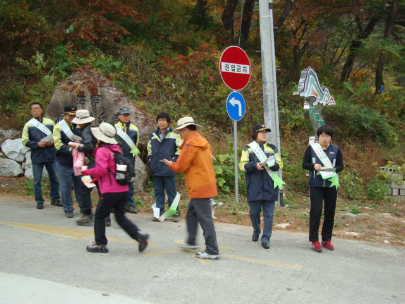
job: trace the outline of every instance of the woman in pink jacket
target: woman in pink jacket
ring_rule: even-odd
[[[139,242],[139,252],[144,251],[148,244],[147,240],[150,235],[141,233],[137,226],[125,217],[125,206],[128,194],[128,185],[121,185],[116,182],[114,174],[116,170],[115,166],[114,153],[122,153],[119,145],[115,138],[116,130],[113,126],[107,123],[102,123],[96,128],[91,128],[91,132],[98,142],[95,151],[95,167],[81,172],[84,175],[90,175],[98,180],[100,195],[100,199],[95,214],[94,226],[95,242],[85,249],[90,252],[108,253],[107,243],[108,243],[105,233],[105,219],[110,213],[111,208],[115,210],[115,217],[117,222],[124,230],[131,237]]]

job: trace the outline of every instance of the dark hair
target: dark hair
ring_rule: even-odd
[[[197,130],[197,126],[195,125],[188,125],[185,127],[192,131],[196,131]]]
[[[332,127],[328,125],[323,125],[321,126],[317,129],[317,134],[318,138],[322,133],[328,134],[327,135],[331,136],[332,139],[333,137],[334,132]]]
[[[42,110],[43,108],[41,104],[37,102],[34,102],[30,104],[30,111],[33,105],[39,105]]]
[[[162,112],[158,114],[156,118],[156,122],[160,119],[165,119],[168,123],[169,125],[171,121],[170,115],[169,114],[165,112]]]
[[[258,135],[258,132],[254,132],[253,134],[252,132],[251,138],[254,140],[256,140]]]

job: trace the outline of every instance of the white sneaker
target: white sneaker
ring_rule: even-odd
[[[215,255],[209,254],[204,251],[200,252],[197,252],[196,255],[197,258],[204,259],[219,260],[220,256],[219,255]]]
[[[180,245],[180,248],[186,250],[194,250],[198,248],[198,246],[196,245],[191,245],[187,243],[184,243]]]

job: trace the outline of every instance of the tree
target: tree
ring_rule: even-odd
[[[379,56],[376,68],[375,89],[376,87],[375,93],[378,94],[383,92],[383,88],[384,82],[383,75],[386,53],[383,49],[379,55]],[[390,39],[394,22],[395,19],[398,11],[399,1],[400,0],[393,0],[391,4],[390,3],[391,8],[390,12],[386,10],[387,17],[385,26],[384,37],[386,40]]]

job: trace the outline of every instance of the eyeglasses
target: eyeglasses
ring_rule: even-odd
[[[32,107],[31,110],[40,110],[43,108],[37,107]]]

